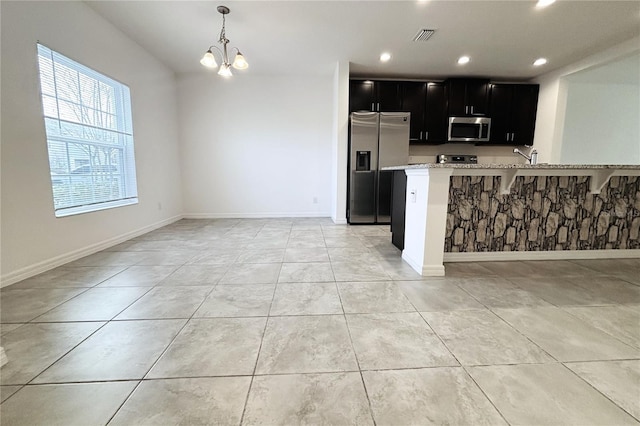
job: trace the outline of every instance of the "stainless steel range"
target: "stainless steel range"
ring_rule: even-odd
[[[436,156],[436,162],[442,164],[477,164],[477,155],[448,155],[442,154]]]

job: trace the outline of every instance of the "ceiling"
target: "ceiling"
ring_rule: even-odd
[[[559,1],[544,9],[536,8],[535,1],[516,0],[494,1],[471,0],[463,1],[226,1],[91,1],[87,4],[176,72],[205,72],[198,60],[210,45],[217,43],[223,17],[215,10],[221,3],[232,9],[226,20],[226,34],[231,46],[239,47],[250,65],[248,70],[233,73],[327,75],[334,73],[337,61],[349,61],[352,75],[370,77],[442,78],[448,76],[489,76],[495,79],[525,80],[569,64],[606,48],[640,35],[640,1]],[[436,29],[435,33],[427,42],[412,42],[414,37],[421,28]],[[532,62],[539,57],[548,58],[547,66],[533,67]],[[461,55],[471,56],[471,62],[464,66],[455,63]],[[381,63],[378,58],[384,50],[393,56],[388,63]]]

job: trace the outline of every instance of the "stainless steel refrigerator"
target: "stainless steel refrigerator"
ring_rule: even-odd
[[[408,161],[409,148],[410,112],[380,112],[353,112],[350,116],[350,144],[348,197],[349,199],[347,215],[349,223],[356,224],[390,224],[391,191],[393,171],[380,171],[382,167],[406,165]]]

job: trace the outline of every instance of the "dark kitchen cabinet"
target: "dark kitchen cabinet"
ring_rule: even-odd
[[[431,82],[427,84],[427,92],[425,114],[425,133],[423,136],[425,142],[430,143],[446,143],[447,137],[448,117],[446,105],[445,85],[442,83]]]
[[[447,116],[446,111],[446,102],[444,86],[442,83],[428,82],[401,82],[402,102],[402,111],[411,112],[410,143],[444,143],[446,139]]]
[[[483,79],[448,79],[446,83],[448,106],[448,116],[484,116],[488,115],[489,99],[489,80]]]
[[[490,84],[490,115],[492,120],[490,139],[492,143],[508,145],[532,145],[534,136],[535,124],[539,89],[539,85],[529,84]]]
[[[376,111],[381,112],[398,112],[402,111],[402,103],[400,82],[388,81],[379,81],[375,83],[377,91]]]
[[[349,90],[349,112],[358,111],[374,111],[376,99],[374,82],[369,80],[351,80]]]
[[[410,143],[423,142],[422,138],[425,125],[425,102],[427,90],[427,82],[402,82],[402,107],[405,112],[410,112]]]
[[[350,112],[357,111],[396,112],[401,111],[402,105],[400,82],[388,81],[350,80],[349,107]]]
[[[391,207],[391,222],[392,242],[399,250],[404,250],[405,224],[406,197],[407,179],[405,170],[395,170],[393,173],[392,196]]]

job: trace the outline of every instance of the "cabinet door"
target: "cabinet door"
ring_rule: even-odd
[[[424,140],[429,143],[442,143],[446,142],[447,137],[448,117],[446,105],[445,86],[443,83],[427,83],[427,89],[425,112],[425,132],[423,135]]]
[[[379,81],[375,83],[377,90],[377,103],[376,107],[378,112],[398,112],[402,111],[402,103],[400,87],[400,83],[391,81]]]
[[[375,90],[374,82],[369,80],[350,80],[349,107],[350,112],[357,111],[375,111]]]
[[[513,85],[513,94],[511,120],[511,127],[513,134],[513,139],[512,143],[515,145],[532,145],[534,136],[538,97],[539,85]]]
[[[492,143],[503,144],[511,144],[510,138],[511,134],[511,121],[512,85],[496,84],[491,84],[490,115],[491,119],[490,140]]]
[[[446,86],[448,106],[448,116],[463,116],[467,115],[466,93],[466,85],[464,80],[455,79],[453,80],[448,80]]]
[[[487,80],[478,80],[472,79],[466,81],[466,104],[469,108],[468,115],[488,115],[488,87],[489,85]]]
[[[392,242],[399,250],[404,250],[405,222],[406,199],[407,177],[404,170],[397,170],[393,172],[392,196],[391,207],[391,222]]]
[[[401,82],[402,94],[402,111],[411,113],[410,120],[410,142],[414,143],[422,141],[424,137],[424,129],[425,99],[427,88],[427,83],[419,82]]]

